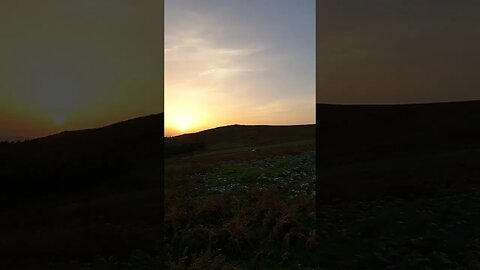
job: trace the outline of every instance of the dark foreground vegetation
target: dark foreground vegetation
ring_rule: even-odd
[[[168,269],[314,269],[315,229],[315,169],[314,135],[315,129],[313,125],[280,127],[262,126],[243,126],[235,125],[167,139],[166,148],[182,145],[192,146],[194,142],[202,142],[202,148],[194,148],[180,155],[173,155],[166,159],[165,247]]]
[[[0,218],[1,222],[0,269],[158,269],[162,264],[161,251],[163,213],[163,114],[134,119],[98,129],[67,132],[20,143],[0,143]]]
[[[480,265],[480,157],[480,101],[435,104],[363,106],[317,105],[317,169],[317,223],[318,257],[320,269],[479,269]]]

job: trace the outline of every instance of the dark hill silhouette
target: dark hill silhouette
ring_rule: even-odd
[[[118,142],[122,140],[127,141],[132,141],[132,139],[144,138],[148,138],[152,135],[156,137],[159,134],[163,134],[163,113],[161,114],[153,114],[148,116],[144,116],[112,124],[104,127],[72,131],[66,131],[56,134],[32,140],[29,142],[49,142],[62,140],[65,141],[78,139],[85,140],[93,140],[106,142],[111,141]]]
[[[258,146],[276,144],[314,138],[315,134],[315,125],[295,125],[285,126],[263,125],[230,125],[211,129],[195,133],[181,135],[174,137],[166,138],[166,152],[167,156],[171,155],[191,152],[207,148],[231,148],[237,146]]]
[[[480,174],[480,101],[398,105],[339,105],[317,104],[317,132],[319,191],[320,199],[329,199],[353,196],[375,196],[380,194],[402,192],[406,194],[414,194],[416,189],[420,192],[427,192],[440,187],[453,187],[466,183],[478,182]]]
[[[30,200],[47,195],[55,196],[72,192],[85,192],[101,184],[115,185],[130,180],[128,176],[130,171],[149,166],[162,166],[163,138],[163,113],[137,118],[100,128],[64,132],[19,143],[6,143],[0,144],[0,170],[1,198],[4,207],[14,201],[23,201]],[[133,182],[141,183],[143,179],[137,179]],[[159,175],[157,181],[161,180]]]
[[[163,210],[163,114],[156,114],[124,121],[104,127],[91,129],[65,132],[24,142],[0,144],[0,212],[4,234],[0,246],[0,252],[3,256],[0,265],[7,265],[1,269],[20,269],[55,268],[64,269],[79,268],[79,264],[96,262],[98,258],[114,258],[127,262],[139,249],[144,256],[152,257],[162,253],[161,249]],[[77,262],[73,268],[72,260]]]

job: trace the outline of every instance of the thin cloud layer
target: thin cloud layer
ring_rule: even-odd
[[[270,1],[247,2],[237,1],[204,1],[200,4],[195,1],[166,1],[165,36],[165,111],[167,133],[176,134],[176,113],[195,118],[189,131],[194,131],[233,123],[248,124],[294,124],[314,122],[315,84],[315,50],[314,1],[305,1],[300,4],[294,1]],[[286,16],[290,9],[294,17]],[[263,110],[269,107],[282,109]]]

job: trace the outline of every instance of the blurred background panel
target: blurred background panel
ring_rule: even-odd
[[[478,194],[480,171],[480,96],[478,74],[480,70],[480,52],[476,49],[480,44],[479,20],[480,4],[474,1],[375,1],[332,1],[318,1],[317,13],[317,221],[319,265],[324,269],[418,269],[422,268],[443,269],[453,267],[471,269],[480,263],[470,255],[479,253],[478,243],[480,236],[475,228],[480,224]]]
[[[122,267],[128,269],[142,269],[161,266],[161,250],[163,214],[163,1],[46,1],[6,1],[0,2],[0,218],[2,222],[1,265],[8,269],[107,269]]]

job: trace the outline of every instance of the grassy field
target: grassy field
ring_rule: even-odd
[[[299,136],[293,131],[295,138],[289,137],[284,142],[270,135],[271,141],[263,140],[261,136],[256,136],[254,140],[229,136],[220,141],[212,141],[196,151],[167,159],[165,164],[166,176],[165,248],[169,269],[314,269],[315,229],[315,158],[314,129],[311,125],[309,136]],[[254,129],[245,126],[246,132],[240,134],[257,133]],[[231,132],[225,129],[219,131],[226,134]]]

